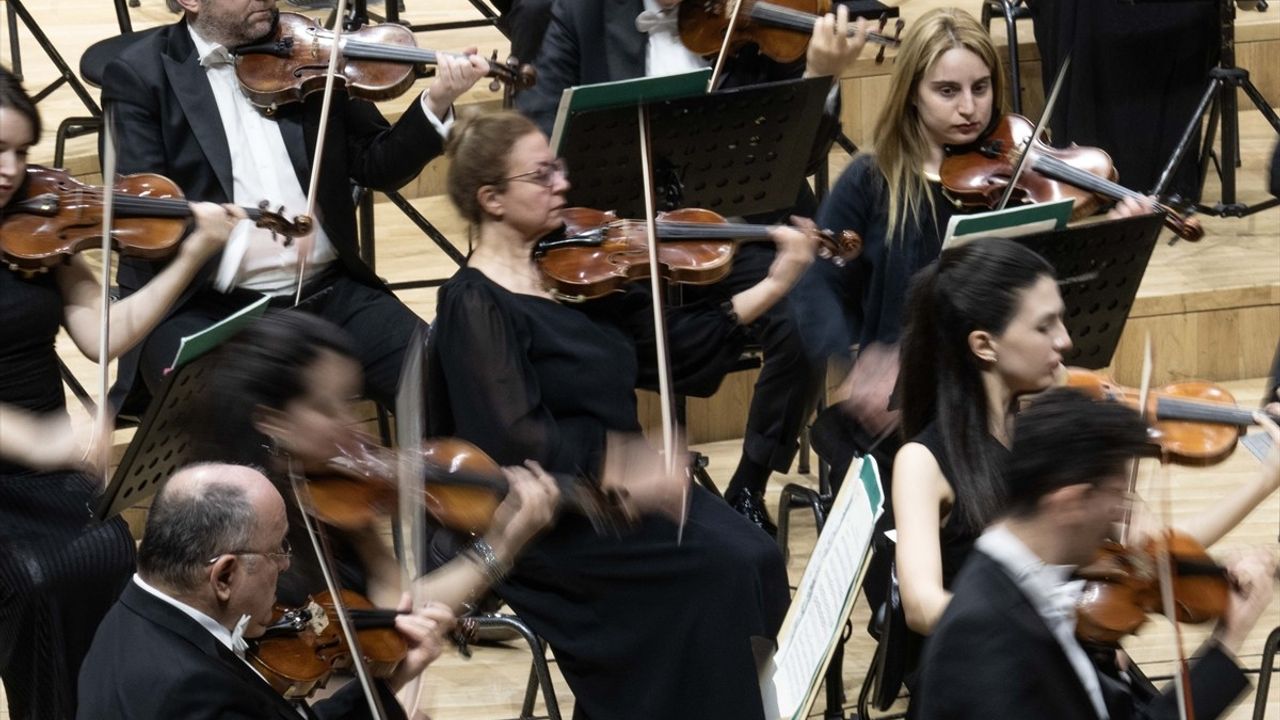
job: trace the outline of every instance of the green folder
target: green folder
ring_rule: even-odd
[[[1057,201],[1018,206],[990,212],[952,216],[943,243],[944,249],[981,237],[1011,237],[1066,228],[1075,202],[1072,198]]]
[[[258,300],[242,308],[231,315],[201,331],[182,338],[173,363],[166,373],[181,367],[212,350],[236,334],[254,320],[263,316],[271,298],[264,295]]]
[[[563,91],[551,137],[551,147],[558,155],[572,116],[587,111],[644,104],[705,94],[710,80],[711,68],[704,68],[692,72],[656,77],[647,77],[581,86],[570,87]]]

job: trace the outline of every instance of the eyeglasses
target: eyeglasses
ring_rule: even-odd
[[[279,551],[271,552],[244,550],[236,550],[224,552],[210,559],[207,564],[211,565],[216,562],[225,555],[258,555],[270,558],[283,568],[290,562],[292,553],[291,546],[287,538],[282,541],[281,546]]]
[[[537,169],[500,179],[504,181],[521,181],[533,183],[548,188],[553,187],[556,175],[566,180],[568,176],[568,166],[562,158],[558,158],[549,162],[540,163]]]

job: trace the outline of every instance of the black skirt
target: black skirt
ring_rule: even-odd
[[[68,720],[75,715],[76,682],[80,666],[99,623],[133,573],[136,548],[124,521],[119,516],[103,524],[91,519],[89,507],[96,489],[89,477],[73,472],[0,475],[0,668],[12,720]]]

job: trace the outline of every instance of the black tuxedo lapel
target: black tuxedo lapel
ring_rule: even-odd
[[[131,581],[122,593],[120,602],[140,616],[178,635],[205,654],[215,658],[250,689],[265,699],[282,719],[293,720],[299,717],[294,706],[277,693],[242,660],[197,622],[177,608],[149,594]]]
[[[966,562],[977,562],[986,564],[992,581],[985,601],[1004,605],[1003,615],[1022,636],[1033,639],[1028,647],[1052,647],[1052,657],[1042,657],[1040,661],[1058,665],[1063,678],[1070,677],[1071,687],[1076,697],[1072,699],[1071,706],[1080,708],[1084,712],[1096,717],[1087,689],[1074,668],[1061,645],[1042,617],[1005,569],[987,555],[979,551],[972,554]],[[1106,700],[1106,693],[1104,688],[1104,703]]]
[[[314,129],[309,133],[305,132],[303,122],[305,113],[309,112],[310,105],[306,102],[294,104],[287,112],[278,114],[277,123],[294,170],[304,194],[309,192],[311,160],[311,150],[315,144],[315,138],[307,135],[314,135]],[[333,108],[336,113],[338,105],[335,101]],[[326,149],[326,155],[333,150]],[[304,212],[300,207],[297,212]],[[317,117],[320,112],[316,110]]]
[[[647,35],[638,31],[635,26],[635,19],[644,9],[642,0],[604,0],[604,48],[610,80],[621,80],[641,77],[645,76],[645,59],[648,39]],[[583,58],[583,62],[597,62],[601,59]]]
[[[172,89],[183,109],[186,120],[213,170],[228,202],[234,200],[234,190],[230,152],[218,107],[204,69],[198,62],[195,46],[185,25],[181,23],[173,27],[167,51],[163,58],[164,69]]]

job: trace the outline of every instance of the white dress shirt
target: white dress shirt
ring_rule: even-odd
[[[997,525],[989,529],[977,540],[975,547],[996,561],[1008,574],[1036,610],[1057,640],[1086,690],[1100,720],[1108,720],[1109,716],[1102,693],[1096,669],[1075,637],[1076,619],[1075,606],[1084,582],[1069,580],[1075,566],[1049,565],[1032,552],[1019,538],[1002,526]]]
[[[657,30],[648,34],[645,73],[648,78],[689,72],[711,66],[706,60],[686,48],[675,31]],[[657,0],[644,0],[645,11],[658,12],[662,9]],[[678,12],[678,6],[667,11],[673,15]]]

